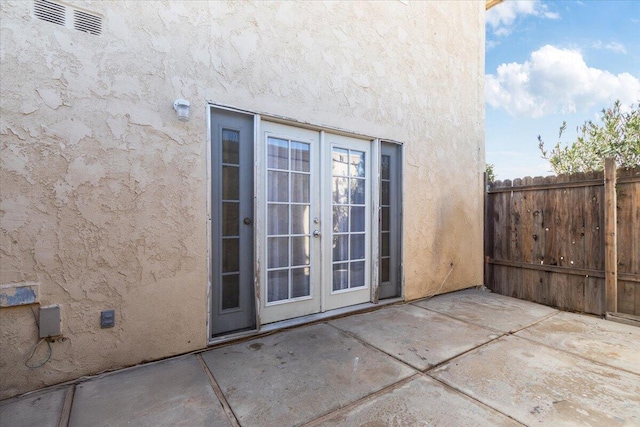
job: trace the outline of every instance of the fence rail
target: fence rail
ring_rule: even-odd
[[[568,310],[602,315],[608,312],[640,316],[640,168],[616,170],[613,160],[609,159],[603,172],[499,181],[488,185],[485,204],[485,284],[495,292]]]

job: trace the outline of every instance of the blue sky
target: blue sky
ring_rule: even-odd
[[[587,120],[597,121],[599,112],[619,98],[626,107],[640,101],[640,0],[525,1],[507,0],[487,12],[485,81],[486,93],[486,161],[494,164],[497,178],[501,180],[529,176],[544,176],[552,174],[548,162],[541,158],[536,137],[540,134],[549,149],[558,141],[558,130],[563,121],[567,121],[567,128],[561,140],[566,143],[576,139],[576,128]]]

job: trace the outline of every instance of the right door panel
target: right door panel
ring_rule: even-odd
[[[370,271],[371,263],[371,142],[341,135],[326,134],[323,174],[324,191],[323,232],[323,263],[324,311],[371,301]]]

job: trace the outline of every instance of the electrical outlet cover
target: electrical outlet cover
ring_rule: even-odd
[[[113,328],[115,325],[115,310],[106,310],[101,312],[101,316],[100,321],[101,328]]]

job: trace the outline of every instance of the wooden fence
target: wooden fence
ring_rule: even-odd
[[[485,232],[485,285],[495,292],[567,310],[594,314],[617,313],[640,316],[640,168],[616,170],[613,160],[608,160],[604,172],[518,179],[489,183],[486,199]]]

